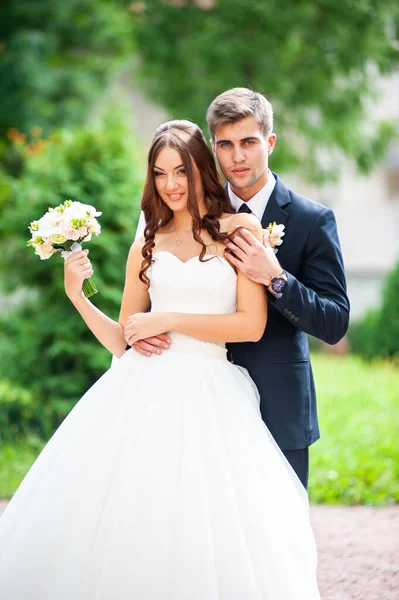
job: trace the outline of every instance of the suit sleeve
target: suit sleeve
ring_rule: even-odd
[[[338,235],[335,217],[332,210],[324,208],[316,219],[311,229],[308,239],[301,273],[300,280],[288,272],[288,283],[282,295],[279,299],[270,298],[271,304],[295,326],[307,333],[329,344],[335,344],[344,336],[348,328],[349,320],[349,301],[346,290],[346,283],[343,260]]]

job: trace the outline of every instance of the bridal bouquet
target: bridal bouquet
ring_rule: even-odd
[[[82,250],[81,242],[91,241],[92,236],[101,234],[101,228],[96,218],[102,214],[92,206],[75,201],[69,200],[54,208],[50,208],[38,221],[32,221],[29,227],[31,238],[26,244],[34,249],[41,260],[47,260],[58,251],[64,259],[76,252]],[[82,288],[85,297],[90,297],[98,291],[93,281],[89,278],[84,281]]]

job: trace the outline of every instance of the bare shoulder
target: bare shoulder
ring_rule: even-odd
[[[143,245],[144,247],[145,240],[144,235],[134,241],[131,246],[128,257],[128,264],[134,265],[135,264],[141,264],[143,259],[142,252]]]
[[[221,231],[226,232],[230,232],[239,227],[244,227],[244,228],[254,232],[261,232],[262,228],[260,221],[253,215],[244,213],[237,213],[224,216],[220,219],[221,227]]]
[[[145,240],[144,236],[140,236],[142,237],[136,239],[132,244],[130,250],[130,252],[135,254],[140,253],[140,255],[145,242]]]

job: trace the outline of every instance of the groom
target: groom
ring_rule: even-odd
[[[263,284],[269,300],[269,311],[267,325],[262,339],[257,342],[227,344],[231,362],[247,368],[260,393],[260,408],[263,420],[305,487],[308,481],[309,459],[308,449],[319,437],[315,390],[306,333],[331,344],[337,343],[347,332],[349,317],[349,301],[347,296],[343,260],[334,215],[331,210],[287,188],[277,175],[268,169],[268,158],[275,148],[276,136],[273,132],[273,108],[264,96],[246,88],[234,88],[219,95],[210,105],[207,116],[212,145],[221,170],[227,181],[227,191],[231,202],[238,212],[252,213],[260,220],[264,230],[271,224],[284,225],[285,233],[276,255],[267,231],[263,245],[248,232],[226,245],[226,258],[253,280]],[[156,351],[164,346],[165,336],[134,344],[136,351]]]

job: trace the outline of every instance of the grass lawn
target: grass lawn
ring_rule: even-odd
[[[399,502],[399,369],[389,364],[368,364],[355,357],[334,357],[317,353],[312,358],[317,388],[321,438],[311,449],[310,480],[309,490],[311,502],[333,504],[382,504]],[[42,443],[36,439],[24,444],[0,447],[0,498],[6,498],[11,496],[41,449]]]
[[[367,504],[374,505],[399,502],[399,367],[390,364],[378,363],[366,363],[356,357],[334,357],[322,354],[312,356],[317,392],[321,439],[311,447],[310,460],[310,479],[309,492],[311,501],[330,504]]]

